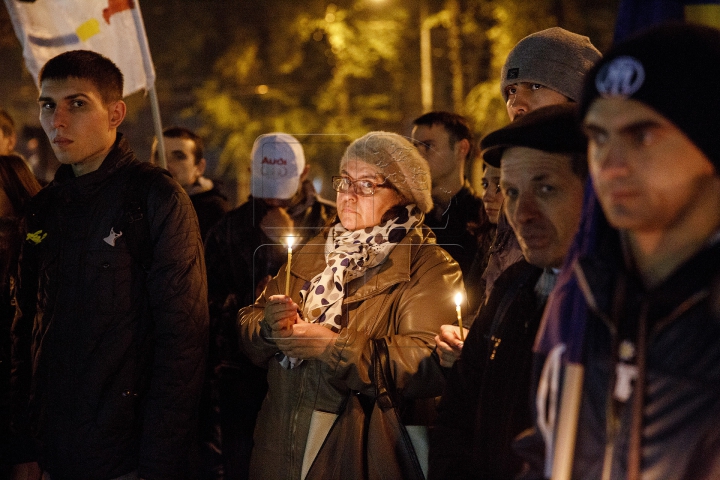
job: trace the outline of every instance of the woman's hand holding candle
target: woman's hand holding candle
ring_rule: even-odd
[[[298,313],[298,305],[290,298],[284,295],[274,295],[268,298],[264,311],[264,320],[270,328],[272,332],[272,338],[289,337],[292,333],[293,325],[300,320]]]

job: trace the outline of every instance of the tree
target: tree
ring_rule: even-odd
[[[395,127],[401,119],[403,88],[406,78],[400,61],[406,10],[399,7],[388,7],[380,15],[361,1],[344,7],[331,4],[314,12],[305,5],[303,9],[285,8],[272,18],[272,35],[263,35],[264,26],[258,25],[242,30],[215,64],[212,77],[204,81],[196,91],[197,101],[193,110],[206,120],[205,136],[221,148],[220,167],[241,179],[247,178],[252,143],[259,134],[282,130],[302,137],[307,157],[329,176],[336,172],[339,159],[348,141],[372,130]],[[239,199],[247,195],[247,182],[241,182]],[[308,136],[322,133],[325,137]]]

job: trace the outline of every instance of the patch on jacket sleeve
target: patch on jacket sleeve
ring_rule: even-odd
[[[26,241],[32,242],[32,243],[36,245],[40,243],[46,238],[47,234],[41,230],[39,230],[33,233],[27,233],[26,237]]]

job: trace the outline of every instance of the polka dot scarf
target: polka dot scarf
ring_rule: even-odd
[[[334,226],[328,235],[325,251],[326,268],[301,288],[300,293],[303,303],[303,314],[306,321],[322,324],[336,333],[342,328],[342,300],[345,295],[345,286],[352,280],[361,276],[369,269],[383,263],[397,244],[401,241],[410,230],[422,222],[424,214],[412,203],[407,206],[398,217],[376,226],[354,231],[347,230],[339,223]],[[281,363],[287,368],[291,368],[298,364],[297,360],[285,357]]]

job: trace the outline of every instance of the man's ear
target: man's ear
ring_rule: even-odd
[[[306,179],[309,172],[310,166],[309,164],[306,164],[300,176],[300,183],[302,184]]]
[[[470,150],[470,143],[468,139],[463,139],[458,141],[457,141],[455,145],[456,150],[461,156],[464,160],[466,158],[468,153]]]
[[[207,164],[206,160],[203,158],[198,162],[195,164],[196,168],[199,174],[199,177],[203,175],[206,169]]]
[[[121,124],[124,119],[126,115],[126,105],[123,100],[118,100],[118,101],[111,103],[108,108],[111,128],[117,128]]]
[[[14,152],[17,141],[17,135],[14,131],[11,136],[6,136],[7,139],[8,137],[8,142],[9,152]]]

